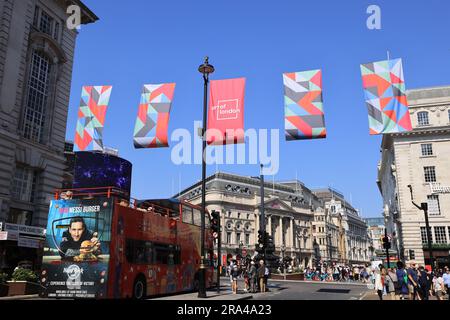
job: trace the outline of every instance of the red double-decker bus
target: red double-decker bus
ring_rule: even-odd
[[[42,267],[40,279],[42,287],[41,296],[51,298],[143,298],[147,296],[162,295],[198,289],[201,254],[201,207],[175,199],[132,201],[127,201],[113,188],[98,189],[59,190],[50,205]],[[213,260],[213,238],[210,226],[210,216],[207,212],[205,233],[206,269],[206,287],[212,286],[214,277]]]

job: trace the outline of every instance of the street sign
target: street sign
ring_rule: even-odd
[[[18,246],[21,247],[32,248],[36,248],[36,249],[41,247],[41,242],[40,240],[32,239],[24,237],[19,237],[18,242]]]
[[[4,241],[8,240],[8,232],[4,231],[0,231],[0,241]]]

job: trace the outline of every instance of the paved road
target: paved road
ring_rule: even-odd
[[[270,292],[253,294],[253,299],[258,300],[358,300],[371,299],[373,295],[374,291],[368,289],[366,285],[360,284],[351,284],[319,282],[287,281],[281,281],[269,280],[269,288]],[[244,285],[242,281],[239,281],[240,292],[242,293]],[[222,280],[222,284],[228,285],[229,282],[227,284],[225,279]]]
[[[269,286],[270,292],[265,294],[256,294],[253,299],[262,300],[361,300],[368,294],[373,292],[365,286],[361,285],[331,284],[329,283],[320,283],[290,282],[272,281]]]

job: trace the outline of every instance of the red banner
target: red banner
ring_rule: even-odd
[[[211,81],[210,92],[210,98],[208,114],[208,121],[206,137],[208,145],[218,145],[244,143],[244,110],[245,78],[238,78],[236,79],[217,80]]]

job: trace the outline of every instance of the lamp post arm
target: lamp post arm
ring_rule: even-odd
[[[410,190],[411,201],[414,206],[420,210],[422,210],[422,207],[415,203],[414,200],[412,186],[410,185],[408,185],[408,187]]]

